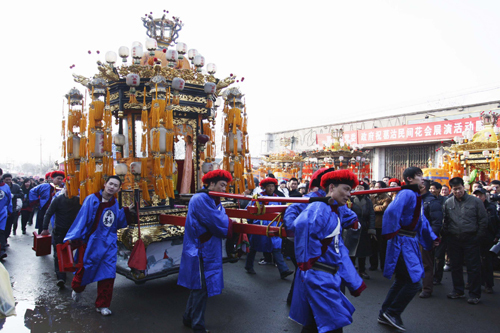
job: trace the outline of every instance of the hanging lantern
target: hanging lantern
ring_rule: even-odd
[[[122,163],[119,163],[115,165],[115,173],[119,176],[125,176],[127,174],[128,170],[128,166],[126,164]]]
[[[217,69],[217,66],[215,64],[211,63],[210,63],[208,64],[207,65],[207,72],[212,75],[216,73]]]
[[[214,168],[212,163],[208,162],[204,162],[202,166],[202,172],[205,174],[213,170],[213,168]]]
[[[168,49],[166,53],[166,59],[168,62],[168,67],[172,68],[175,67],[176,64],[178,60],[178,53],[176,50],[172,49]]]
[[[117,57],[116,53],[112,51],[108,51],[105,56],[105,60],[112,68],[117,59]]]
[[[138,65],[139,63],[140,65],[140,59],[142,58],[143,54],[143,50],[142,45],[136,45],[132,47],[132,52],[131,50],[132,57],[134,60],[134,64]]]
[[[129,48],[125,46],[121,46],[119,49],[118,53],[121,58],[122,58],[122,62],[125,63],[127,62],[127,59],[129,55]]]
[[[195,49],[190,49],[188,52],[188,58],[191,62],[192,64],[193,62],[193,61],[195,57],[195,56],[199,55],[199,52]]]
[[[148,38],[146,41],[145,45],[147,50],[149,51],[149,55],[152,56],[154,56],[157,48],[157,42],[156,40],[152,38]]]
[[[200,55],[196,55],[194,59],[194,64],[197,68],[197,71],[200,72],[202,71],[202,68],[205,64],[205,59],[204,57]]]
[[[96,130],[95,135],[95,147],[94,156],[97,157],[102,157],[104,154],[104,132],[100,130]]]
[[[184,54],[186,54],[187,50],[187,45],[185,43],[181,42],[180,42],[178,43],[177,44],[176,49],[178,53],[178,59],[180,60],[184,59]]]
[[[185,81],[181,78],[180,78],[177,77],[172,80],[172,87],[176,92],[181,91],[183,90],[185,85]]]

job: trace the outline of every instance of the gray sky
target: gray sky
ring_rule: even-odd
[[[42,137],[43,159],[60,156],[62,103],[64,94],[74,86],[83,91],[83,87],[73,82],[71,73],[90,76],[97,72],[96,60],[104,61],[104,54],[110,50],[117,51],[122,44],[129,47],[135,39],[144,43],[146,36],[140,18],[151,11],[159,17],[165,8],[172,15],[179,16],[185,24],[178,40],[197,50],[218,67],[217,77],[223,78],[232,73],[246,79],[240,86],[246,96],[252,155],[258,156],[264,133],[392,114],[500,99],[500,71],[499,60],[500,2],[481,0],[442,1],[434,0],[405,1],[387,0],[347,1],[177,1],[158,6],[159,2],[123,1],[31,1],[21,3],[12,1],[4,5],[1,15],[3,79],[2,84],[2,162],[18,161],[40,163],[40,137]]]

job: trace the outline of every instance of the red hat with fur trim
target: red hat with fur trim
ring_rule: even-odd
[[[51,178],[51,176],[52,172],[49,172],[45,174],[45,179],[47,179]]]
[[[218,170],[214,170],[207,173],[202,177],[202,180],[203,184],[210,184],[210,182],[217,182],[223,180],[224,180],[231,183],[232,179],[231,173],[225,170],[220,169]]]
[[[326,173],[321,179],[321,187],[326,188],[331,184],[337,185],[340,184],[344,184],[348,185],[352,188],[354,188],[359,184],[357,178],[353,172],[344,168],[343,170],[338,170],[331,172]]]
[[[309,188],[312,189],[315,187],[320,187],[321,185],[321,179],[323,175],[329,172],[335,171],[335,168],[319,168],[312,176],[309,184]]]
[[[56,177],[63,177],[64,180],[65,176],[65,173],[61,171],[53,171],[50,175],[50,176],[53,180]]]
[[[401,183],[399,179],[395,178],[391,178],[388,183],[389,183],[389,185],[393,182],[395,182],[399,185],[397,186],[401,186]]]
[[[278,183],[277,179],[269,177],[264,179],[259,183],[259,185],[262,189],[263,188],[267,185],[270,184],[274,184],[276,187],[278,184]]]

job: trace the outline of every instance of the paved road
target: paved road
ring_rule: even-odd
[[[189,292],[176,284],[177,275],[147,282],[143,285],[137,285],[121,276],[116,279],[112,306],[113,316],[103,317],[94,310],[96,284],[91,284],[84,293],[80,303],[73,303],[70,296],[71,292],[69,288],[59,291],[56,286],[52,256],[36,257],[31,249],[33,238],[29,235],[17,235],[10,238],[9,256],[4,263],[10,274],[17,303],[17,316],[0,321],[0,331],[5,332],[106,332],[172,332],[187,333],[191,331],[182,326],[181,318]],[[256,265],[257,276],[245,274],[243,260],[237,263],[224,265],[225,288],[222,294],[209,299],[206,315],[207,328],[216,333],[228,332],[251,333],[300,332],[301,327],[287,318],[289,309],[285,301],[292,280],[280,280],[277,267]],[[496,277],[498,294],[490,295],[484,294],[479,305],[470,305],[464,300],[448,300],[445,295],[451,290],[451,274],[446,272],[443,285],[436,287],[434,297],[424,300],[417,297],[408,307],[402,317],[409,332],[500,332],[500,275]],[[358,299],[348,296],[356,308],[354,323],[345,329],[346,333],[363,332],[396,332],[392,329],[376,323],[377,313],[391,282],[383,277],[381,272],[370,272],[372,277],[367,283],[368,287]],[[29,227],[30,234],[33,229]]]

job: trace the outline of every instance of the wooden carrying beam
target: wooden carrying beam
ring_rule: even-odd
[[[286,237],[286,233],[285,229],[281,227],[250,224],[234,222],[233,225],[233,232],[238,233],[243,233],[257,235],[268,235],[269,237],[274,236],[280,236],[280,228],[281,230],[281,237]],[[186,217],[161,214],[160,217],[160,224],[166,224],[180,226],[185,226]],[[260,218],[264,215],[259,215]],[[233,211],[237,211],[235,208]],[[239,211],[245,211],[244,209]],[[279,214],[275,214],[276,217]]]

